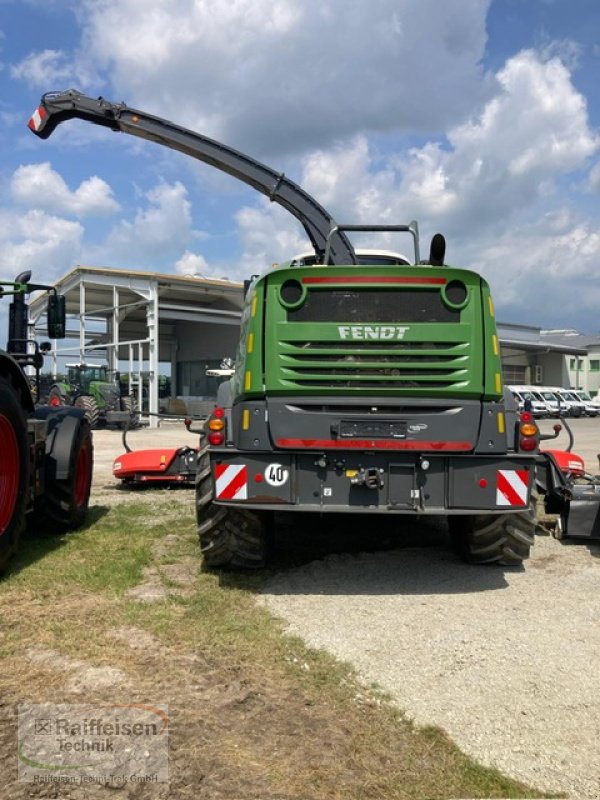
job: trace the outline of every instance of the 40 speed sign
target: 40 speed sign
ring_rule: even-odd
[[[271,463],[265,468],[264,475],[265,481],[270,485],[276,487],[284,485],[289,480],[289,470],[279,463]]]

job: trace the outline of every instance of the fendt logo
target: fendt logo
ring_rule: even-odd
[[[402,340],[409,328],[405,326],[390,325],[386,326],[353,325],[351,326],[338,326],[339,335],[341,339],[360,340]]]

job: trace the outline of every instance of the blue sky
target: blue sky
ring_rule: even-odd
[[[37,281],[52,281],[78,264],[242,279],[308,247],[294,218],[226,175],[159,146],[77,121],[64,123],[47,142],[36,139],[25,127],[43,92],[71,88],[119,101],[180,123],[240,149],[299,181],[340,221],[369,223],[419,220],[425,251],[429,237],[439,229],[448,239],[447,261],[482,272],[490,282],[501,321],[599,332],[600,201],[600,4],[594,0],[361,0],[75,0],[0,0],[0,272],[3,280],[31,268]],[[409,250],[407,241],[377,238],[354,241],[359,244]]]

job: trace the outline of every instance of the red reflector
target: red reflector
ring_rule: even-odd
[[[404,276],[378,276],[372,277],[370,276],[349,274],[340,276],[311,276],[302,278],[302,283],[307,285],[326,284],[413,284],[436,285],[445,285],[448,279],[444,277]]]
[[[527,422],[531,422],[533,418],[533,415],[529,412],[522,412],[520,415],[520,419],[523,423]]]
[[[261,473],[257,473],[254,477],[255,482],[259,483],[263,481],[263,476]]]
[[[479,486],[482,488],[486,488],[488,485],[487,479],[483,478],[479,480]]]
[[[218,418],[222,418],[225,416],[225,412],[223,408],[218,407],[216,408],[215,408],[213,412],[213,416]]]
[[[532,451],[536,449],[538,444],[536,438],[531,437],[529,438],[520,438],[520,449],[524,451]]]
[[[210,445],[217,446],[223,444],[225,440],[224,434],[220,432],[212,432],[208,434],[207,438]]]

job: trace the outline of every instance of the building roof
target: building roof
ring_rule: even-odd
[[[175,336],[175,327],[178,322],[239,325],[243,303],[243,285],[229,280],[98,267],[78,266],[57,281],[54,288],[65,296],[67,316],[67,333],[70,338],[79,337],[79,325],[69,322],[85,317],[87,344],[98,346],[106,341],[109,321],[117,319],[121,344],[124,349],[128,342],[141,340],[147,336],[148,316],[156,302],[160,327],[159,342],[165,344]],[[47,296],[45,292],[30,302],[30,318],[35,324],[46,311]],[[126,350],[120,348],[120,358],[126,357]],[[161,359],[167,357],[166,351],[161,354]],[[119,309],[115,318],[115,306]]]
[[[546,335],[539,327],[509,323],[498,322],[498,335],[501,346],[508,348],[512,347],[532,352],[554,352],[569,355],[587,355],[586,347],[579,337],[567,336],[551,337]]]
[[[55,287],[58,292],[65,295],[68,314],[80,314],[79,300],[81,284],[86,286],[86,312],[92,314],[97,313],[99,317],[107,316],[114,306],[113,297],[113,288],[118,289],[124,304],[135,301],[152,281],[158,288],[160,304],[179,303],[189,305],[191,301],[210,308],[240,312],[243,304],[243,288],[242,284],[224,279],[209,278],[139,271],[132,271],[101,267],[92,267],[79,265],[57,281]],[[40,296],[30,303],[31,314],[34,319],[45,310],[46,301],[45,296]]]
[[[541,335],[544,341],[548,341],[557,346],[573,347],[582,348],[586,350],[591,347],[600,347],[600,335],[590,335],[582,334],[576,331],[567,331],[549,330],[547,331],[542,331]]]

